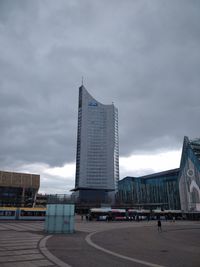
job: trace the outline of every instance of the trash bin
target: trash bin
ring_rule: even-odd
[[[74,231],[74,204],[48,204],[47,207],[46,215],[45,220],[45,231],[49,233],[73,233]]]

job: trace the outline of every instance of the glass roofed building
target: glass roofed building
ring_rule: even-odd
[[[126,177],[122,180],[119,181],[117,197],[119,204],[124,204],[132,206],[145,208],[150,209],[157,208],[174,210],[176,209],[180,209],[180,204],[178,183],[178,179],[179,169],[172,169],[174,170],[165,171],[144,176],[136,178],[137,177]]]
[[[135,206],[152,208],[155,207],[159,207],[165,209],[170,209],[174,210],[181,209],[183,213],[200,213],[200,138],[189,140],[189,137],[184,137],[181,159],[180,168],[139,177],[126,177],[119,182],[117,197],[117,201],[122,204],[126,204]]]
[[[181,209],[185,212],[199,212],[200,210],[200,138],[191,140],[188,139],[188,137],[184,137],[184,138],[181,161],[180,167],[179,180],[179,189],[180,193]]]
[[[76,170],[75,189],[74,189],[76,197],[80,202],[106,202],[108,198],[108,192],[115,192],[117,188],[119,177],[119,169],[118,124],[118,111],[114,104],[109,105],[105,105],[99,102],[89,94],[83,85],[79,89],[78,121],[77,145],[76,164]]]

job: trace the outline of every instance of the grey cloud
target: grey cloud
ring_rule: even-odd
[[[92,95],[102,103],[109,104],[114,101],[119,110],[120,150],[121,156],[158,150],[180,149],[184,135],[191,137],[199,136],[199,128],[198,123],[200,112],[199,99],[200,95],[199,88],[200,80],[199,76],[200,62],[199,48],[200,38],[200,20],[199,16],[200,6],[199,1],[162,1],[158,0],[148,1],[60,1],[0,1],[0,126],[1,130],[0,149],[0,167],[11,166],[16,162],[43,162],[55,166],[75,160],[77,121],[78,87],[81,81],[81,76],[84,76],[85,86]]]

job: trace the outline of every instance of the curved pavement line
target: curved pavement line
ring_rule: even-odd
[[[61,267],[72,267],[66,263],[62,261],[56,257],[47,249],[46,244],[47,240],[53,236],[51,235],[49,235],[45,237],[40,240],[39,244],[39,248],[40,250],[47,258],[58,266]]]
[[[164,267],[166,266],[151,263],[149,262],[137,259],[122,255],[106,249],[94,243],[91,239],[92,236],[97,233],[104,232],[102,231],[97,231],[99,232],[95,232],[88,234],[90,235],[87,235],[85,239],[88,244],[95,248],[104,252],[120,258],[123,259],[128,260],[133,262],[142,264],[147,266],[156,267]]]

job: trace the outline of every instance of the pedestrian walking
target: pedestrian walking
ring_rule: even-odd
[[[157,221],[158,231],[158,232],[162,232],[162,227],[160,219]]]

